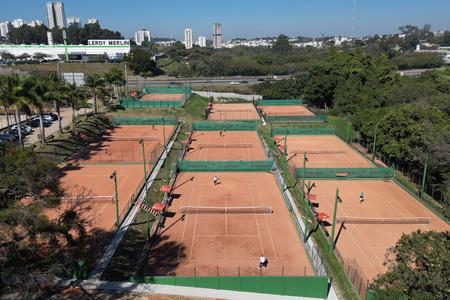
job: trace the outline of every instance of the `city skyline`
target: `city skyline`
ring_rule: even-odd
[[[410,24],[420,26],[431,24],[434,31],[450,29],[450,21],[446,13],[450,10],[450,1],[432,0],[426,2],[418,0],[401,0],[393,2],[382,0],[376,2],[364,0],[347,0],[337,3],[330,0],[323,0],[312,3],[308,1],[300,1],[293,3],[287,1],[249,0],[242,3],[236,0],[232,0],[222,3],[198,1],[189,2],[178,0],[172,0],[171,3],[139,0],[124,2],[114,2],[114,6],[108,1],[65,0],[64,3],[66,15],[78,16],[82,19],[97,18],[101,20],[101,25],[115,31],[119,31],[127,38],[132,37],[139,28],[150,28],[155,36],[183,40],[185,27],[189,27],[198,36],[204,36],[212,40],[211,24],[218,22],[224,24],[223,41],[235,38],[252,38],[285,34],[291,37],[301,36],[316,37],[334,35],[357,36],[396,33],[401,25]],[[3,4],[3,8],[0,12],[0,22],[17,19],[32,20],[38,19],[46,20],[45,9],[46,1],[33,1],[17,0]],[[150,9],[159,13],[152,13],[151,18],[145,13]],[[126,14],[134,17],[127,18]]]

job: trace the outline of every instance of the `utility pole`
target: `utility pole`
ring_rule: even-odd
[[[116,229],[118,230],[120,225],[119,220],[119,212],[118,205],[119,201],[118,194],[117,177],[117,172],[114,170],[111,176],[109,178],[114,180],[115,199],[115,203],[116,221]]]
[[[376,153],[376,146],[377,134],[378,122],[375,126],[374,131],[374,135],[372,151],[372,162],[374,162]]]

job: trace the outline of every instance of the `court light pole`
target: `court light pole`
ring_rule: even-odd
[[[163,118],[162,116],[163,131],[164,148],[165,158],[165,164],[164,162],[165,170],[165,174],[166,182],[168,185],[168,171],[167,167],[168,161],[167,151],[166,144],[165,124],[164,116]]]
[[[115,199],[115,203],[116,219],[116,223],[117,231],[119,228],[119,213],[118,204],[119,200],[118,195],[117,176],[117,173],[115,169],[112,174],[111,176],[110,174],[110,179],[113,179],[114,181]]]
[[[349,145],[350,141],[350,124],[351,124],[349,119],[347,119],[347,142]]]
[[[378,122],[375,126],[374,131],[374,135],[372,151],[372,162],[374,162],[375,158],[376,150],[376,146],[377,134]]]
[[[311,184],[309,180],[308,185],[308,190],[306,200],[306,204],[305,221],[305,232],[304,240],[306,243],[308,239],[309,223],[308,218],[309,218],[310,200],[310,196]]]
[[[307,154],[308,153],[304,152],[303,166],[302,177],[301,195],[303,201],[305,199],[304,190],[305,179],[306,167],[306,162],[308,161]]]
[[[284,163],[284,181],[285,187],[283,187],[283,190],[287,189],[288,185],[287,184],[287,131],[284,138],[284,147],[283,151]]]
[[[145,149],[144,140],[142,139],[138,142],[141,144],[143,160],[144,174],[144,178],[145,198],[145,203],[147,208],[146,211],[147,231],[147,237],[149,236],[150,228],[150,219],[148,210],[150,205],[149,201],[147,185],[147,181],[146,179],[147,175],[146,162],[145,153]]]
[[[423,174],[421,187],[420,198],[423,199],[423,197],[425,190],[426,179],[427,173],[428,157],[428,155],[425,161]]]
[[[334,249],[335,244],[334,240],[335,230],[336,218],[337,212],[338,202],[342,201],[341,200],[339,196],[339,189],[336,189],[335,203],[334,206],[333,216],[332,231],[330,245],[330,250],[333,251]]]

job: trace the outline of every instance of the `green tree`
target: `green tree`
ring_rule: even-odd
[[[275,42],[274,42],[272,47],[274,52],[280,54],[285,54],[289,53],[292,49],[292,47],[289,43],[289,38],[286,36],[282,34],[280,34]]]
[[[154,76],[161,75],[162,71],[157,67],[155,61],[152,60],[150,52],[140,48],[133,48],[130,52],[125,58],[128,63],[130,68],[135,75],[148,76]]]
[[[94,101],[94,110],[95,114],[98,114],[98,112],[97,97],[99,96],[100,90],[104,88],[105,84],[104,78],[103,78],[98,74],[94,73],[92,74],[88,74],[86,77],[85,82],[85,86],[89,88],[93,97]]]
[[[120,86],[124,84],[125,82],[124,74],[123,74],[122,70],[121,70],[117,68],[112,68],[112,69],[108,71],[103,74],[105,81],[109,86],[111,101],[113,97],[113,95],[112,97],[113,91],[116,95],[117,100],[119,98],[118,93],[119,93],[118,88]]]
[[[450,237],[449,232],[421,232],[420,230],[409,235],[403,235],[397,243],[396,246],[387,253],[388,272],[375,279],[370,288],[374,293],[375,299],[400,299],[405,296],[409,299],[413,300],[432,299],[450,299],[449,283],[450,273],[450,250],[449,246],[450,242]]]

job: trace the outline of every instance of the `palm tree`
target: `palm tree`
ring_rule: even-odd
[[[61,116],[60,111],[60,104],[63,103],[63,99],[65,96],[66,91],[65,82],[60,79],[57,75],[56,73],[51,73],[48,78],[48,84],[50,85],[50,89],[51,91],[48,95],[49,100],[53,100],[54,105],[58,118],[58,124],[60,133],[62,133],[63,132]]]
[[[123,85],[125,81],[124,76],[122,70],[121,70],[117,68],[112,68],[112,69],[104,73],[104,78],[106,83],[111,86],[116,95],[116,98],[118,98],[118,86]],[[110,90],[111,92],[111,96],[110,94],[111,102],[113,97],[112,95],[112,91]]]
[[[36,99],[34,92],[33,94],[34,82],[31,77],[20,77],[16,75],[7,77],[6,84],[3,90],[3,96],[9,100],[7,100],[10,105],[14,109],[18,135],[20,143],[23,148],[23,141],[21,128],[20,111],[25,111],[29,114],[29,106],[32,101]]]
[[[45,132],[43,120],[44,107],[46,103],[51,103],[54,98],[54,92],[52,89],[52,84],[49,83],[48,79],[40,78],[35,80],[35,84],[33,88],[33,92],[35,96],[31,99],[30,103],[38,113],[39,118],[40,122],[41,138],[41,142],[45,144]]]
[[[5,113],[7,123],[7,127],[11,126],[10,125],[9,114],[9,109],[12,104],[11,102],[11,98],[9,95],[9,91],[7,81],[7,76],[1,75],[0,76],[0,104],[3,108]]]
[[[76,110],[80,108],[86,104],[85,93],[83,89],[79,87],[78,87],[74,84],[66,84],[66,99],[70,106],[72,110],[72,134],[76,136]]]
[[[97,97],[98,93],[101,88],[103,88],[105,83],[103,78],[98,74],[94,73],[95,74],[88,74],[86,77],[85,82],[85,86],[89,88],[90,88],[92,94],[94,99],[94,110],[95,114],[98,114]]]

